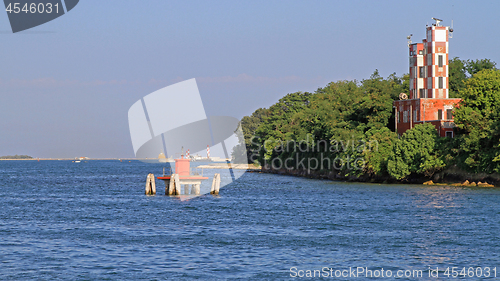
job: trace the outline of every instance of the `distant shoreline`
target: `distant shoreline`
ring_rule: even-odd
[[[216,163],[212,163],[214,164],[196,166],[198,167],[195,168],[208,169],[228,169],[228,168],[240,170],[261,170],[261,166],[255,166],[252,164],[236,164]]]
[[[153,160],[155,159],[149,158],[143,158],[145,159],[139,158],[93,158],[85,159],[65,158],[33,158],[31,159],[0,159],[0,161],[84,161],[105,160],[118,160],[116,161],[123,160]]]

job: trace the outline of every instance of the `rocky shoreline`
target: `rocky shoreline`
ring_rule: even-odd
[[[388,177],[360,176],[362,177],[348,177],[342,176],[333,171],[319,171],[293,170],[281,169],[277,170],[266,167],[262,167],[259,172],[309,178],[316,179],[335,180],[355,182],[378,183],[394,183],[417,184],[449,186],[466,187],[500,187],[500,174],[477,174],[464,172],[455,167],[452,167],[435,174],[431,177],[427,178],[423,177],[411,177],[401,181]]]

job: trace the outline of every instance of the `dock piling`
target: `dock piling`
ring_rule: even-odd
[[[156,190],[154,174],[150,173],[149,173],[147,177],[145,189],[145,194],[148,195],[154,195],[156,194]]]
[[[216,173],[214,176],[210,193],[214,195],[218,195],[219,193],[221,179],[220,181],[220,174]]]
[[[179,174],[174,174],[173,177],[174,181],[175,191],[174,195],[181,195],[181,186],[179,176]]]
[[[165,182],[165,195],[173,195],[174,189],[174,183],[173,176],[172,174],[170,180],[166,181]]]

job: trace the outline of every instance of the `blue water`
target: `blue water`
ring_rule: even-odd
[[[500,191],[492,188],[429,187],[425,186],[366,184],[325,181],[257,173],[247,173],[237,182],[222,188],[219,196],[206,195],[186,201],[164,195],[163,182],[157,181],[158,192],[156,196],[144,196],[144,187],[147,173],[161,174],[163,165],[137,162],[95,161],[76,163],[69,161],[0,161],[0,279],[77,280],[189,280],[193,279],[212,280],[230,279],[261,280],[291,280],[291,267],[300,270],[319,270],[325,267],[342,270],[352,267],[366,267],[373,270],[423,270],[423,277],[397,280],[437,280],[428,277],[427,269],[439,267],[440,279],[446,280],[443,269],[447,267],[500,267]],[[329,278],[340,280],[361,278]]]

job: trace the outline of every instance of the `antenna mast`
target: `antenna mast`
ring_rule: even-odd
[[[449,32],[449,38],[453,38],[453,30],[454,32],[453,27],[453,17],[454,5],[452,5],[452,13],[451,26]]]

